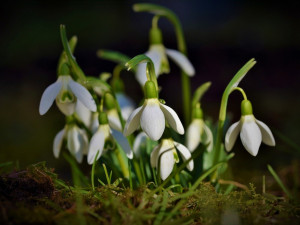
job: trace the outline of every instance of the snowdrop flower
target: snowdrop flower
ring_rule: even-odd
[[[165,48],[162,42],[162,38],[161,31],[157,28],[152,28],[150,31],[150,46],[149,50],[145,53],[154,63],[156,77],[164,73],[169,73],[169,65],[167,57],[171,58],[187,75],[192,76],[196,73],[193,66],[186,56],[180,52],[176,50],[170,49]],[[143,86],[147,80],[146,71],[146,63],[142,63],[137,66],[136,78],[141,85]]]
[[[78,100],[76,106],[75,112],[79,120],[83,122],[86,127],[91,130],[92,133],[95,133],[97,130],[99,126],[99,122],[98,117],[99,116],[98,112],[92,112],[88,109]]]
[[[184,161],[188,160],[191,156],[191,154],[189,150],[183,145],[174,141],[170,138],[171,139],[162,139],[161,144],[155,147],[152,152],[150,158],[151,156],[151,166],[157,169],[160,164],[160,175],[163,181],[164,180],[171,174],[171,173],[173,169],[175,162],[178,164],[179,160],[176,149],[178,150],[182,157]],[[194,167],[194,163],[192,159],[187,165],[187,170],[192,171]]]
[[[85,130],[81,129],[75,124],[69,124],[71,125],[67,125],[60,131],[58,133],[54,138],[53,151],[55,157],[58,158],[60,153],[64,138],[65,139],[67,139],[67,147],[71,154],[76,158],[77,162],[81,163],[83,158],[83,155],[87,154],[88,146],[88,138],[87,134]]]
[[[240,120],[232,125],[228,130],[225,137],[225,147],[227,151],[230,151],[233,147],[239,133],[240,133],[240,137],[243,145],[246,149],[252,156],[256,156],[258,152],[261,142],[265,143],[267,145],[271,146],[275,146],[275,140],[273,136],[271,131],[267,125],[260,121],[255,118],[252,112],[252,107],[251,102],[247,100],[243,100],[241,107],[242,115]]]
[[[157,95],[156,89],[154,83],[151,81],[147,81],[145,85],[145,99],[144,104],[140,107],[134,110],[128,119],[125,125],[124,131],[124,135],[127,136],[131,134],[141,125],[142,130],[153,140],[158,140],[162,135],[165,129],[165,119],[170,126],[179,134],[184,134],[184,129],[182,124],[178,116],[174,110],[167,106],[163,104],[158,100]]]
[[[104,96],[104,103],[107,110],[107,113],[109,124],[110,127],[118,131],[122,132],[122,127],[121,123],[116,107],[116,103],[114,97],[108,91]]]
[[[99,153],[96,160],[98,160],[102,154],[104,150],[114,149],[115,147],[115,142],[114,137],[118,142],[122,148],[125,152],[128,158],[132,158],[133,154],[128,142],[126,138],[120,132],[113,130],[113,132],[110,128],[108,118],[106,113],[100,111],[99,116],[99,124],[100,124],[97,130],[92,137],[90,141],[90,144],[88,152],[88,162],[89,164],[93,164],[93,163],[98,151],[99,151]]]
[[[192,152],[194,151],[201,142],[207,145],[208,143],[207,151],[209,152],[212,150],[213,146],[213,137],[212,133],[210,129],[205,123],[203,119],[203,114],[199,104],[197,105],[193,113],[193,119],[187,130],[186,147]]]
[[[74,81],[70,75],[60,75],[56,82],[47,87],[43,94],[40,102],[39,111],[40,114],[43,115],[47,112],[52,105],[56,98],[56,103],[59,109],[66,115],[70,115],[74,113],[75,109],[76,101],[77,99],[90,110],[94,112],[96,111],[96,104],[88,90],[80,84]]]

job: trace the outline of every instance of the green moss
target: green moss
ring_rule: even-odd
[[[26,170],[11,173],[0,177],[0,199],[1,203],[0,224],[126,224],[231,224],[237,221],[241,224],[298,224],[300,212],[298,204],[290,202],[282,198],[263,196],[257,193],[254,187],[250,185],[250,190],[244,191],[233,191],[228,194],[217,193],[214,187],[209,183],[202,183],[191,196],[185,197],[186,189],[180,194],[167,189],[151,196],[146,197],[149,192],[148,186],[144,186],[136,190],[114,186],[99,186],[93,193],[90,188],[80,189],[69,186],[57,178],[53,171],[45,167],[44,163],[29,166]],[[181,199],[186,199],[185,204],[177,210],[173,210]]]

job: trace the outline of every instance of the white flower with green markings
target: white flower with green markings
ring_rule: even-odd
[[[255,118],[252,112],[252,106],[250,100],[243,100],[241,107],[242,115],[240,120],[232,125],[228,130],[225,137],[225,147],[227,151],[230,151],[233,147],[239,133],[242,143],[245,148],[252,156],[256,156],[258,152],[260,146],[262,142],[270,146],[275,146],[275,140],[271,131],[268,126],[264,123],[260,121]]]
[[[191,154],[189,150],[183,145],[179,143],[174,141],[170,138],[166,139],[161,139],[161,144],[155,147],[152,152],[150,158],[151,156],[151,166],[154,168],[158,168],[160,165],[160,170],[159,168],[161,179],[164,180],[171,174],[173,170],[174,164],[179,162],[179,158],[176,151],[177,149],[182,157],[183,161],[185,161],[191,158]],[[192,171],[194,167],[194,163],[191,159],[186,166],[189,171]]]
[[[100,124],[97,130],[91,138],[88,153],[88,157],[87,159],[89,164],[93,164],[94,161],[97,154],[97,152],[99,152],[97,157],[96,160],[98,160],[102,154],[104,150],[108,150],[110,149],[112,150],[116,147],[115,142],[116,139],[119,144],[124,151],[128,158],[132,159],[133,157],[133,153],[126,138],[120,132],[113,130],[110,129],[109,120],[107,114],[104,112],[100,112],[99,115],[99,124]]]
[[[89,143],[87,134],[85,130],[80,128],[75,124],[67,124],[62,130],[58,132],[54,139],[53,148],[53,152],[55,157],[58,158],[61,150],[64,139],[68,140],[67,141],[67,148],[70,152],[76,159],[80,164],[83,160],[83,156],[87,154],[88,150],[88,145]]]
[[[169,65],[167,57],[171,59],[189,76],[194,76],[195,70],[193,66],[187,57],[179,51],[171,49],[167,49],[162,43],[162,38],[161,31],[157,28],[152,28],[150,31],[150,45],[149,50],[144,54],[147,56],[153,61],[155,69],[156,76],[165,73],[169,73]],[[141,85],[143,86],[147,80],[146,71],[146,63],[142,63],[137,66],[136,78]]]
[[[94,112],[96,111],[96,104],[93,98],[89,92],[85,87],[78,83],[74,81],[70,75],[60,75],[56,82],[47,87],[43,94],[40,102],[39,111],[40,115],[44,115],[49,109],[52,105],[55,99],[58,107],[65,115],[70,115],[74,113],[77,99],[81,101],[82,104],[90,110]]]
[[[188,126],[186,138],[186,145],[188,149],[192,152],[197,148],[200,143],[207,145],[207,150],[208,152],[212,151],[213,147],[213,137],[212,133],[210,129],[205,123],[203,119],[203,113],[201,107],[200,109],[200,104],[197,104],[193,111],[193,118],[191,124]]]
[[[154,83],[151,81],[147,81],[145,85],[145,93],[146,97],[143,105],[138,108],[134,110],[128,119],[125,125],[124,131],[124,135],[127,136],[131,134],[141,126],[142,130],[153,140],[157,141],[156,140],[160,139],[165,129],[166,121],[170,127],[174,129],[178,134],[184,134],[184,129],[182,124],[178,116],[174,110],[167,106],[163,104],[158,100],[156,91]]]

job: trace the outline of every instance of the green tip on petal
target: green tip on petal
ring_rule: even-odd
[[[157,93],[156,88],[154,82],[150,81],[147,81],[144,86],[144,90],[145,96],[146,99],[155,98],[157,98]]]
[[[162,44],[162,34],[160,29],[158,28],[151,28],[149,33],[150,45],[157,44]]]
[[[253,114],[252,105],[250,101],[248,100],[243,100],[241,104],[241,112],[243,116],[247,115],[251,115]]]
[[[106,113],[104,112],[100,112],[99,115],[99,124],[101,125],[108,124],[108,118]]]

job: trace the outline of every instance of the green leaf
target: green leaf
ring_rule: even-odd
[[[57,70],[58,75],[60,75],[61,66],[65,63],[69,62],[68,61],[68,59],[65,51],[63,51],[60,56],[58,63]],[[71,50],[72,55],[73,54],[76,46],[77,44],[78,39],[77,36],[73,36],[69,41],[69,45]]]
[[[65,25],[60,25],[60,30],[62,43],[68,59],[68,61],[71,66],[72,70],[76,76],[79,81],[84,84],[85,83],[86,77],[84,73],[79,66],[76,61],[74,56],[73,56],[71,48],[67,40],[66,30]]]
[[[200,101],[202,97],[209,88],[211,86],[211,82],[207,82],[198,87],[194,93],[194,95],[192,101],[192,107],[195,107],[198,102],[200,102]]]
[[[115,51],[101,49],[97,51],[97,56],[100,58],[111,61],[115,62],[119,64],[119,63],[124,64],[130,60],[130,57],[122,53]]]

